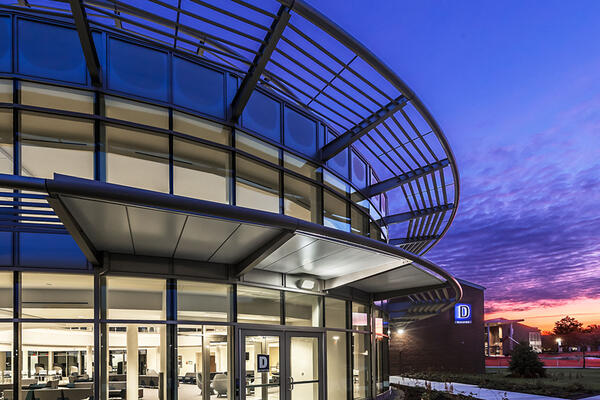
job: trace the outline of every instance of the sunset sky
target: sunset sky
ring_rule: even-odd
[[[486,317],[525,318],[525,323],[550,330],[554,322],[567,314],[586,324],[600,323],[600,23],[600,2],[594,0],[573,2],[549,1],[513,0],[500,2],[423,0],[413,1],[310,0],[313,5],[361,41],[395,70],[419,96],[442,126],[454,151],[461,176],[461,199],[457,216],[448,234],[427,256],[459,277],[486,286]]]

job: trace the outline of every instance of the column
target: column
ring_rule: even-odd
[[[4,376],[6,361],[6,352],[3,350],[1,350],[0,353],[0,382],[3,383],[4,383]]]
[[[158,371],[159,375],[159,392],[158,396],[160,400],[166,399],[166,382],[167,360],[167,342],[166,325],[160,325],[159,329],[160,339],[160,345],[158,350],[159,361],[156,363],[159,367]]]
[[[126,400],[138,400],[138,396],[139,378],[138,374],[139,368],[138,341],[138,330],[136,325],[127,325],[127,344],[126,383]]]

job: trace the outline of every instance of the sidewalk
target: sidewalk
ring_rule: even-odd
[[[565,400],[560,398],[544,396],[532,394],[504,391],[491,389],[481,388],[475,385],[459,383],[451,383],[453,387],[453,392],[472,396],[484,400],[501,400],[504,398],[511,400]],[[426,381],[419,379],[407,378],[396,376],[390,376],[390,383],[394,383],[407,386],[419,386],[424,387],[426,382],[430,382],[432,390],[446,391],[449,383]],[[600,396],[586,398],[581,400],[600,400]]]

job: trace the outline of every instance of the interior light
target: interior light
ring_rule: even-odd
[[[335,341],[337,341],[341,338],[338,336],[334,336],[331,338]]]
[[[313,280],[309,279],[301,279],[297,281],[297,285],[299,289],[300,288],[306,290],[313,290],[316,284],[317,283]]]
[[[397,334],[400,335],[404,334],[405,330],[404,332],[404,329],[400,328],[397,330]]]

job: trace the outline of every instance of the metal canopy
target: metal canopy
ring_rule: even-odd
[[[372,293],[444,283],[453,288],[457,298],[461,297],[462,291],[457,281],[444,270],[422,257],[379,241],[315,224],[287,216],[250,209],[62,175],[55,175],[55,179],[42,179],[0,174],[0,186],[14,189],[48,193],[48,201],[66,228],[92,263],[98,263],[102,252],[140,256],[151,256],[195,261],[202,265],[228,269],[235,276],[257,269],[281,273],[310,275],[323,281],[326,289],[347,285]]]

